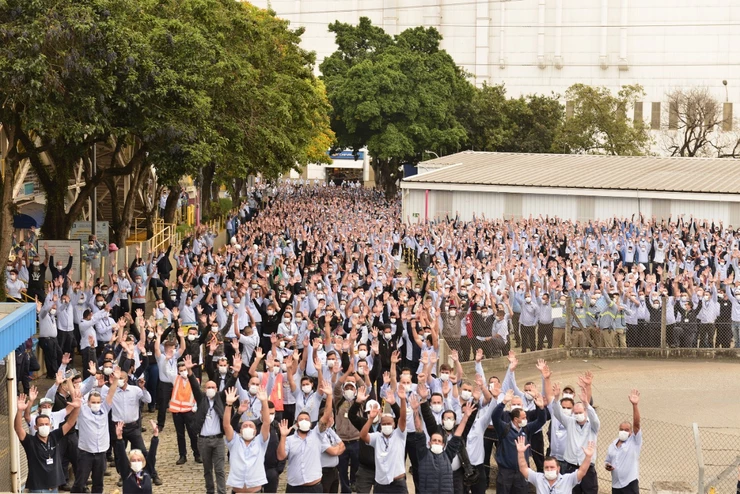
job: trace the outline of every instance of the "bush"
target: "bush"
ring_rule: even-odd
[[[233,208],[233,203],[231,198],[221,198],[218,202],[219,210],[213,212],[218,216],[226,216]]]

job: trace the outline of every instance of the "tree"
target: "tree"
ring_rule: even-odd
[[[475,150],[506,152],[516,152],[539,153],[551,152],[552,144],[563,123],[564,111],[556,96],[531,95],[507,99],[505,87],[501,85],[492,86],[485,84],[476,90],[471,103],[464,108],[460,117],[464,123],[468,134],[468,144]]]
[[[567,119],[554,141],[553,149],[561,152],[618,155],[643,155],[649,152],[651,141],[646,125],[641,121],[634,122],[627,117],[627,110],[646,95],[640,85],[623,85],[615,97],[606,87],[594,87],[576,83],[566,91],[566,100],[573,103],[573,115]]]
[[[466,140],[466,131],[458,117],[461,108],[473,98],[473,88],[449,54],[439,48],[441,37],[437,30],[418,27],[406,30],[392,38],[366,18],[361,18],[357,26],[336,22],[329,26],[329,31],[334,32],[338,49],[322,63],[320,67],[332,107],[331,124],[336,135],[338,148],[352,148],[355,152],[367,145],[378,184],[389,198],[396,194],[398,181],[402,175],[401,166],[406,163],[415,164],[422,160],[426,149],[442,154],[458,151]]]
[[[663,127],[668,129],[663,132],[665,148],[673,156],[691,157],[702,156],[709,156],[712,152],[713,144],[717,144],[720,138],[721,125],[723,121],[722,104],[715,98],[711,94],[707,88],[694,87],[689,89],[677,89],[667,94],[668,108],[664,111]]]

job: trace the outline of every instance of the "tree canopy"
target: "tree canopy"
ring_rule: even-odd
[[[392,37],[363,17],[357,26],[339,22],[331,23],[328,29],[334,33],[338,49],[320,65],[332,109],[331,122],[338,147],[358,150],[365,146],[371,156],[378,184],[389,197],[395,194],[398,180],[402,175],[401,166],[406,163],[415,164],[424,159],[426,150],[444,154],[459,151],[465,143],[467,133],[458,116],[461,106],[467,104],[473,98],[473,87],[448,53],[440,49],[441,34],[433,28],[412,28]]]

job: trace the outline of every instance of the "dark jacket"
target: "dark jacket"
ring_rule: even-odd
[[[361,431],[367,420],[367,416],[364,410],[364,404],[354,402],[350,408],[348,413],[350,421],[358,431]],[[375,470],[375,463],[374,448],[360,440],[359,443],[359,461],[361,465],[373,471]],[[400,407],[395,403],[391,405],[395,417],[400,417]],[[371,425],[370,432],[378,432],[380,429],[380,420],[378,423]]]
[[[516,440],[519,436],[523,436],[528,439],[531,435],[535,433],[545,424],[546,414],[543,409],[537,408],[537,420],[528,423],[526,427],[518,431],[511,426],[510,415],[505,418],[504,409],[504,403],[500,403],[495,408],[492,415],[492,421],[497,434],[499,438],[499,444],[496,450],[496,460],[500,468],[518,471],[518,453],[516,447]],[[531,448],[525,452],[525,457],[528,463],[530,454]]]
[[[420,485],[416,492],[434,492],[440,494],[454,494],[453,472],[451,464],[460,449],[461,439],[456,436],[452,436],[448,442],[442,454],[434,454],[427,448],[426,439],[426,435],[422,432],[415,432],[408,435],[417,452],[419,479]]]
[[[155,472],[155,466],[158,443],[158,437],[152,437],[149,449],[146,456],[146,463],[142,471],[143,473],[142,478],[137,481],[137,476],[131,469],[124,440],[115,440],[115,457],[117,466],[123,480],[122,492],[128,494],[152,494],[152,473]]]
[[[270,436],[264,458],[264,465],[265,469],[275,469],[279,474],[283,472],[286,464],[285,460],[281,461],[277,460],[277,449],[280,439],[280,433],[276,422],[270,425]]]
[[[197,404],[197,410],[194,414],[192,420],[193,430],[198,434],[200,434],[205,421],[206,415],[210,408],[209,399],[202,390],[194,374],[191,373],[188,378],[193,394],[195,400]],[[225,405],[225,392],[217,392],[213,400],[213,409],[219,418],[219,423],[220,433],[223,434],[223,417]]]

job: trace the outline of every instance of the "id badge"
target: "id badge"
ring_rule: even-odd
[[[50,458],[46,459],[46,464],[49,465],[53,465],[54,461],[54,459],[53,458]]]

